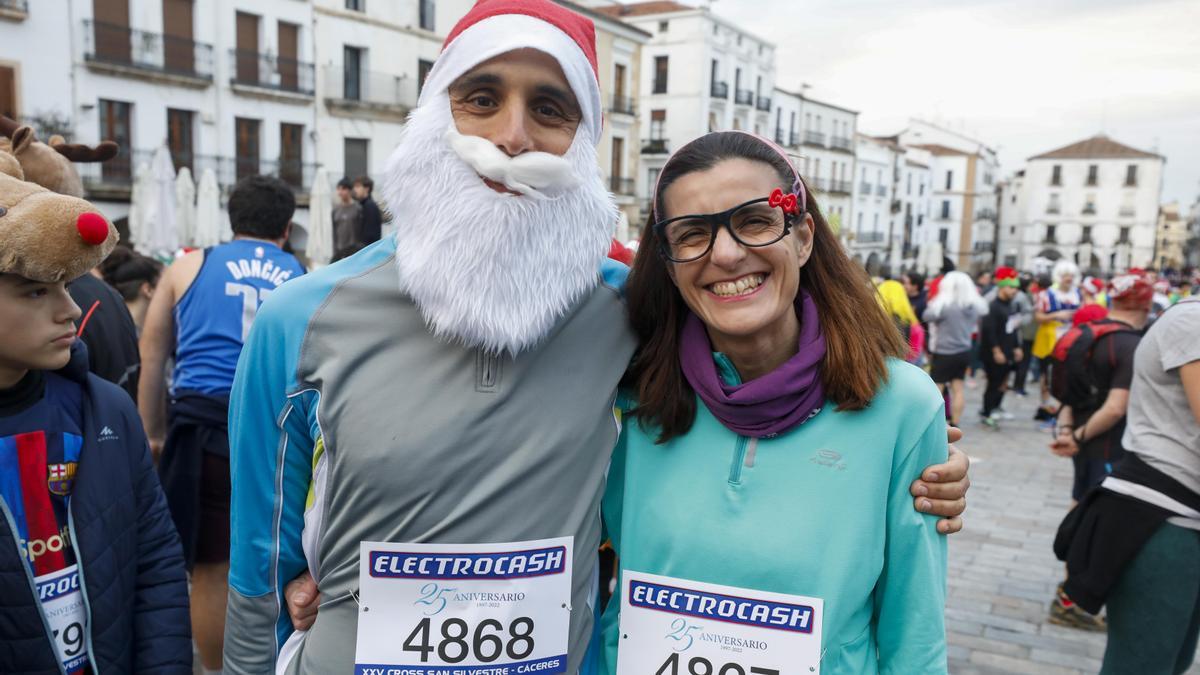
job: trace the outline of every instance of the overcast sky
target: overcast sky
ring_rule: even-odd
[[[910,117],[920,117],[972,135],[999,150],[1005,174],[1019,169],[1026,158],[1103,132],[1119,142],[1167,156],[1162,200],[1191,204],[1200,192],[1200,0],[810,0],[715,0],[715,13],[778,45],[776,84],[792,91],[807,83],[809,96],[860,111],[859,131],[871,134],[891,134],[901,129]]]

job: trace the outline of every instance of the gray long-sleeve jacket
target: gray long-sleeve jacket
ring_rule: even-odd
[[[601,529],[599,511],[604,479],[620,426],[614,414],[615,390],[636,345],[617,290],[625,268],[607,261],[596,288],[562,319],[543,343],[515,357],[497,357],[433,338],[415,304],[400,291],[390,237],[337,264],[282,285],[261,307],[244,348],[231,398],[230,441],[233,484],[230,589],[225,641],[226,672],[265,674],[281,666],[289,673],[354,673],[360,542],[503,543],[571,536],[574,548],[567,673],[579,673],[592,630]],[[323,601],[314,627],[304,635],[293,634],[282,595],[284,585],[307,568],[318,582]]]

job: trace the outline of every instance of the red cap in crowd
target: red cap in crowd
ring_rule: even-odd
[[[1074,314],[1072,319],[1074,327],[1076,326],[1105,318],[1108,314],[1108,310],[1104,306],[1097,304],[1090,304],[1080,307]]]
[[[1138,274],[1125,274],[1112,278],[1109,287],[1109,298],[1111,302],[1138,307],[1147,307],[1151,304],[1154,294],[1154,287],[1145,276]]]

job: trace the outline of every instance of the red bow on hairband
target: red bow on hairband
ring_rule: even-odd
[[[799,214],[798,199],[796,195],[790,193],[785,195],[781,188],[777,188],[769,195],[768,204],[772,208],[777,207],[781,207],[784,212],[790,214]]]

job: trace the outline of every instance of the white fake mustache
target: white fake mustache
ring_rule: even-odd
[[[444,137],[456,155],[469,165],[481,176],[501,184],[516,192],[539,199],[550,199],[577,185],[579,181],[571,163],[563,157],[543,152],[527,152],[511,158],[485,138],[463,135],[451,124]]]

